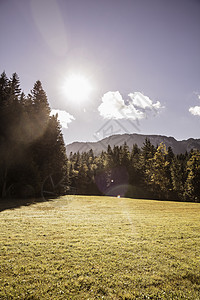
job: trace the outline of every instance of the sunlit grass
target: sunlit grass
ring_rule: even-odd
[[[5,210],[0,213],[0,299],[200,299],[200,203],[184,203],[103,197],[66,196],[58,200],[43,202],[10,210]]]

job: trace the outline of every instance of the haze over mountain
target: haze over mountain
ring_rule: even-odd
[[[91,148],[97,156],[102,151],[107,150],[108,145],[112,146],[111,147],[123,145],[126,142],[130,149],[131,149],[134,144],[137,144],[140,149],[143,145],[147,137],[153,145],[156,146],[163,142],[167,148],[170,146],[175,154],[184,153],[187,151],[189,152],[192,149],[196,149],[200,150],[200,139],[190,138],[186,140],[177,141],[174,137],[170,137],[159,135],[147,135],[137,134],[118,134],[110,136],[96,142],[74,142],[66,146],[66,150],[68,155],[72,152],[74,153],[79,151],[80,153],[89,151]]]

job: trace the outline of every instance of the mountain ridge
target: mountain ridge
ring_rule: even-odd
[[[171,147],[174,153],[177,154],[188,152],[192,149],[196,149],[200,150],[200,139],[188,138],[190,139],[178,141],[174,137],[170,136],[160,135],[154,135],[156,134],[148,135],[135,133],[131,134],[125,133],[123,134],[117,134],[109,136],[95,142],[79,142],[77,141],[66,145],[66,151],[69,156],[70,152],[74,153],[79,151],[80,153],[89,151],[91,149],[93,150],[94,154],[99,155],[102,151],[106,151],[109,144],[112,148],[115,146],[121,146],[126,142],[130,149],[132,148],[134,144],[137,144],[140,149],[143,145],[146,138],[150,140],[151,143],[155,146],[159,145],[162,141],[167,147]]]

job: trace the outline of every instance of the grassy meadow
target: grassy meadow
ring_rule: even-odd
[[[200,203],[185,203],[105,197],[81,196],[64,196],[59,199],[8,209],[0,205],[0,299],[158,299],[200,299]]]

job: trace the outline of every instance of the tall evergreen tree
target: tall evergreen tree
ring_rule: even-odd
[[[21,114],[21,110],[19,102],[19,96],[21,92],[20,87],[19,78],[15,72],[12,77],[9,81],[4,71],[1,76],[0,83],[0,141],[1,147],[0,154],[2,163],[1,167],[2,189],[2,197],[6,197],[6,191],[8,187],[9,183],[9,176],[11,171],[15,166],[16,163],[21,155],[20,143],[19,126]]]
[[[178,157],[174,157],[174,158],[171,162],[170,166],[171,176],[172,186],[173,188],[172,197],[176,199],[183,199],[184,183],[183,179],[183,175],[180,161],[176,158]],[[186,171],[187,170],[183,171],[186,172]]]
[[[7,105],[8,95],[8,79],[5,72],[3,72],[0,77],[0,109],[1,107],[0,113],[1,113],[3,108]]]
[[[121,155],[120,164],[128,169],[130,158],[130,156],[129,147],[128,147],[126,142],[125,142],[121,149]]]
[[[42,130],[45,130],[47,125],[49,121],[50,113],[50,109],[47,97],[45,92],[43,89],[41,82],[38,79],[35,84],[32,90],[31,89],[31,94],[29,95],[31,99],[33,104],[33,108],[32,115],[36,123],[37,125],[38,123],[38,128],[36,129],[40,128],[40,132],[42,132]]]
[[[167,153],[166,146],[161,143],[158,147],[152,159],[151,160],[151,168],[147,170],[148,177],[150,178],[150,182],[149,183],[155,196],[161,199],[164,198],[168,198],[169,190],[169,180],[167,176],[167,167],[169,163],[166,159]]]
[[[20,99],[21,92],[19,76],[18,77],[17,73],[13,73],[12,77],[10,78],[8,86],[9,94],[9,95],[12,100],[12,102],[17,101]]]
[[[192,151],[191,156],[187,163],[187,168],[188,174],[185,186],[184,196],[186,200],[200,202],[200,152],[198,151]]]
[[[49,175],[53,173],[60,174],[63,184],[59,188],[59,192],[64,193],[68,184],[67,179],[68,179],[67,160],[63,138],[60,125],[56,116],[50,116],[50,110],[46,94],[43,89],[40,81],[36,82],[32,91],[27,97],[21,92],[19,78],[15,72],[9,81],[4,71],[0,77],[0,197],[5,197],[9,195],[16,197],[23,195],[27,188],[31,186],[34,191],[34,195],[40,196],[41,188],[42,184]]]

